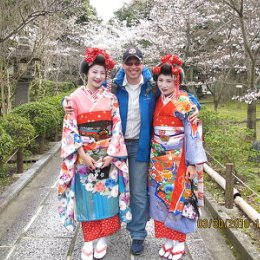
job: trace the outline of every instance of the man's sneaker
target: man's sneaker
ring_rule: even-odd
[[[137,240],[135,239],[132,241],[131,252],[134,255],[139,255],[143,252],[144,248],[144,240]]]

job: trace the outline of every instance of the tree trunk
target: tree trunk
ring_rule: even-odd
[[[240,26],[243,38],[243,42],[245,53],[245,58],[247,62],[247,70],[248,82],[248,86],[250,90],[254,90],[256,89],[255,78],[255,72],[256,62],[255,58],[257,54],[257,51],[254,56],[254,54],[251,48],[250,49],[250,44],[248,38],[248,31],[246,27],[244,14],[243,13],[243,2],[242,0],[240,11],[241,9],[241,13],[238,12],[240,24]],[[254,141],[256,138],[256,102],[254,101],[250,104],[248,104],[247,111],[247,127],[254,130]]]
[[[59,141],[59,133],[56,129],[54,136],[54,141],[57,142]]]
[[[45,140],[45,135],[41,135],[40,137],[39,135],[39,154],[43,154],[44,152],[44,148],[45,148],[44,144]]]
[[[0,108],[1,115],[5,115],[7,114],[6,110],[5,97],[5,83],[3,74],[4,68],[2,65],[0,68],[1,72],[0,73],[0,86],[1,90],[0,88],[1,96],[1,104],[0,106],[1,110]]]
[[[24,172],[23,161],[23,148],[19,148],[16,155],[17,157],[17,163],[16,161],[17,167],[16,167],[17,169],[17,173],[22,173]]]
[[[214,111],[217,112],[219,103],[218,100],[217,93],[212,93],[213,97],[214,107]]]
[[[214,111],[217,112],[218,110],[218,100],[217,102],[214,98]]]
[[[11,94],[11,90],[12,86],[11,88],[10,78],[8,70],[6,70],[7,81],[6,86],[7,87],[6,100],[7,112],[6,112],[7,114],[10,113],[12,107]]]
[[[256,137],[256,102],[254,101],[250,104],[248,104],[247,109],[247,127],[250,129],[254,130],[254,134],[253,136],[255,141]]]

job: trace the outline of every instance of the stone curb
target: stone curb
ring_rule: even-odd
[[[11,201],[17,197],[17,196],[26,185],[38,174],[41,170],[52,158],[60,149],[61,144],[59,143],[61,142],[57,142],[50,150],[41,156],[39,160],[32,165],[32,167],[23,173],[21,175],[16,181],[9,186],[7,190],[4,191],[0,196],[0,212],[4,210],[4,209],[9,203]]]
[[[221,229],[227,237],[238,253],[239,254],[238,259],[256,260],[260,260],[260,254],[257,250],[248,240],[248,236],[242,232],[239,228],[232,228],[226,227]],[[210,212],[214,219],[218,219],[222,221],[220,222],[226,223],[226,219],[231,219],[227,212],[228,210],[223,206],[218,204],[217,202],[209,192],[205,191],[205,206]]]

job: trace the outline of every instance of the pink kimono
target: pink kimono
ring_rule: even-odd
[[[60,200],[59,213],[65,227],[69,229],[74,229],[76,220],[80,222],[102,221],[119,216],[121,221],[129,222],[131,219],[131,213],[129,207],[128,168],[125,162],[127,153],[122,133],[118,102],[115,96],[111,93],[102,85],[97,91],[93,93],[85,87],[81,87],[71,94],[69,101],[74,109],[73,115],[65,116],[63,128],[62,146],[61,153],[63,161],[59,179],[58,191]],[[77,151],[82,145],[85,152],[97,161],[98,160],[108,155],[114,157],[111,167],[103,170],[97,174],[97,171],[91,171],[86,165],[82,163],[78,155]]]

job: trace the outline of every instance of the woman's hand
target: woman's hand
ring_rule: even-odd
[[[102,168],[104,168],[108,166],[112,163],[113,157],[109,156],[105,156],[102,161],[103,163],[101,167]]]
[[[87,154],[82,155],[84,156],[80,156],[82,161],[83,161],[84,164],[88,166],[88,168],[92,169],[90,170],[95,170],[96,168],[95,163],[97,162]]]
[[[192,107],[194,111],[188,118],[188,119],[191,123],[195,124],[199,121],[198,120],[199,111],[196,105],[193,105]]]
[[[85,152],[82,146],[78,149],[78,153],[80,157],[80,158],[85,165],[92,170],[93,170],[97,167],[95,165],[96,161],[87,154]]]
[[[86,154],[80,156],[81,158],[81,159],[86,166],[92,170],[95,170],[96,166],[95,165],[96,162],[93,158]]]
[[[196,167],[192,165],[189,165],[187,168],[185,176],[186,179],[190,179],[190,180],[194,179],[197,175]]]

